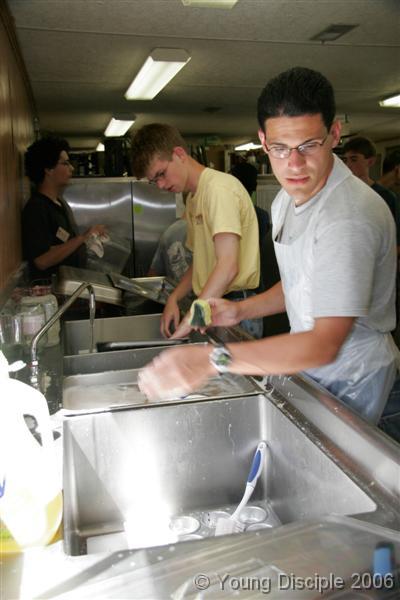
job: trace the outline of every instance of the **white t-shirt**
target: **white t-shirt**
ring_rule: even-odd
[[[274,202],[282,201],[288,204],[280,242],[290,244],[302,234],[314,211],[319,210],[318,199],[328,192],[329,196],[321,210],[313,232],[314,269],[312,276],[312,318],[335,316],[356,316],[368,327],[381,332],[390,332],[395,326],[396,229],[392,216],[384,200],[366,184],[351,174],[350,170],[336,157],[333,169],[323,190],[307,203],[296,208],[293,200],[282,190]]]
[[[161,236],[156,252],[152,260],[150,269],[159,275],[165,275],[178,284],[191,264],[192,260],[192,253],[185,245],[187,230],[187,226],[184,219],[179,219],[169,226]]]
[[[389,332],[395,327],[396,235],[393,218],[385,202],[368,186],[352,175],[348,168],[335,155],[333,168],[323,189],[312,199],[301,207],[295,208],[292,198],[282,189],[272,205],[273,235],[292,332],[306,331],[312,328],[316,318],[329,317],[355,317],[355,322],[334,361],[324,366],[309,369],[305,372],[371,422],[376,423],[382,412],[395,379],[399,361],[399,353]]]

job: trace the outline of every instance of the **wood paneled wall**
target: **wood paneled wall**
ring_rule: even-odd
[[[14,30],[13,21],[5,1],[0,0],[0,291],[4,288],[11,275],[17,270],[21,263],[21,247],[20,216],[23,198],[27,194],[26,182],[23,175],[23,157],[26,147],[34,140],[33,119],[35,110],[30,85],[20,53]]]

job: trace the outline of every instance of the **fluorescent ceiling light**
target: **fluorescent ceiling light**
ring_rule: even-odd
[[[249,142],[235,147],[235,150],[238,151],[246,151],[258,149],[262,148],[262,145],[260,144],[254,144],[253,142]]]
[[[168,49],[156,48],[149,56],[124,95],[127,100],[152,100],[173,78],[185,65],[190,59],[189,53],[182,49]]]
[[[105,137],[116,137],[123,136],[127,132],[134,122],[134,119],[128,120],[123,119],[119,119],[112,117],[104,133]]]
[[[387,98],[379,102],[379,105],[383,107],[391,107],[400,108],[400,94],[397,94],[397,95]]]
[[[95,151],[99,152],[103,152],[105,151],[105,147],[103,143],[101,142],[99,142],[95,150]]]
[[[185,6],[194,7],[220,8],[224,8],[229,9],[233,7],[237,2],[239,0],[182,0],[182,4]]]
[[[319,33],[309,39],[313,41],[319,41],[323,42],[334,41],[338,39],[352,30],[358,26],[358,24],[354,25],[350,24],[333,24],[328,27]]]

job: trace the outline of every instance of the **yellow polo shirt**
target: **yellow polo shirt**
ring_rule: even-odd
[[[186,217],[188,225],[188,229],[186,245],[193,253],[193,271],[192,286],[195,294],[199,295],[215,266],[216,260],[213,239],[217,233],[233,233],[240,236],[239,272],[225,293],[237,290],[257,288],[259,284],[260,270],[258,223],[254,207],[249,195],[239,180],[232,176],[206,167],[201,175],[195,195],[188,195],[186,206]]]

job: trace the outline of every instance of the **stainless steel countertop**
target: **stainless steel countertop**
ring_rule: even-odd
[[[331,577],[342,579],[350,595],[341,597],[354,598],[355,574],[370,571],[373,550],[380,541],[389,540],[394,544],[398,564],[400,560],[400,460],[398,446],[377,429],[367,424],[348,408],[302,376],[268,378],[259,385],[269,399],[290,419],[302,418],[317,440],[328,441],[332,459],[336,456],[345,461],[350,471],[368,484],[370,493],[382,501],[386,514],[374,513],[373,522],[334,516],[319,520],[294,523],[266,532],[257,532],[155,548],[72,557],[64,554],[61,541],[42,549],[33,549],[21,556],[2,560],[3,598],[57,598],[70,599],[133,598],[144,599],[224,597],[240,590],[240,581],[260,586],[264,582],[265,589],[254,588],[254,596],[274,598],[316,598],[315,590],[305,589],[299,593],[300,581],[290,584],[289,573],[295,573],[299,578],[311,577],[317,586],[317,575],[328,582],[327,592],[332,598],[335,591],[341,591]],[[59,410],[61,394],[62,354],[60,346],[44,350],[42,356],[42,373],[50,379],[46,394],[51,412]],[[220,339],[240,339],[241,331],[220,331],[214,336]],[[388,522],[398,530],[382,528]],[[388,589],[386,597],[393,597]],[[243,598],[250,592],[243,591]]]
[[[19,598],[78,600],[124,599],[151,600],[241,597],[269,598],[283,600],[321,598],[320,589],[331,599],[340,595],[341,600],[359,598],[378,598],[382,589],[373,589],[370,573],[375,548],[384,540],[392,545],[398,561],[400,556],[400,536],[397,532],[349,518],[332,516],[316,521],[304,521],[275,529],[212,539],[140,550],[72,557],[63,554],[61,541],[41,549],[33,549],[29,554],[2,563],[3,579],[3,597],[8,600]],[[390,578],[382,586],[385,591],[384,598],[398,598],[399,591],[393,590]],[[362,594],[362,581],[367,595]]]

